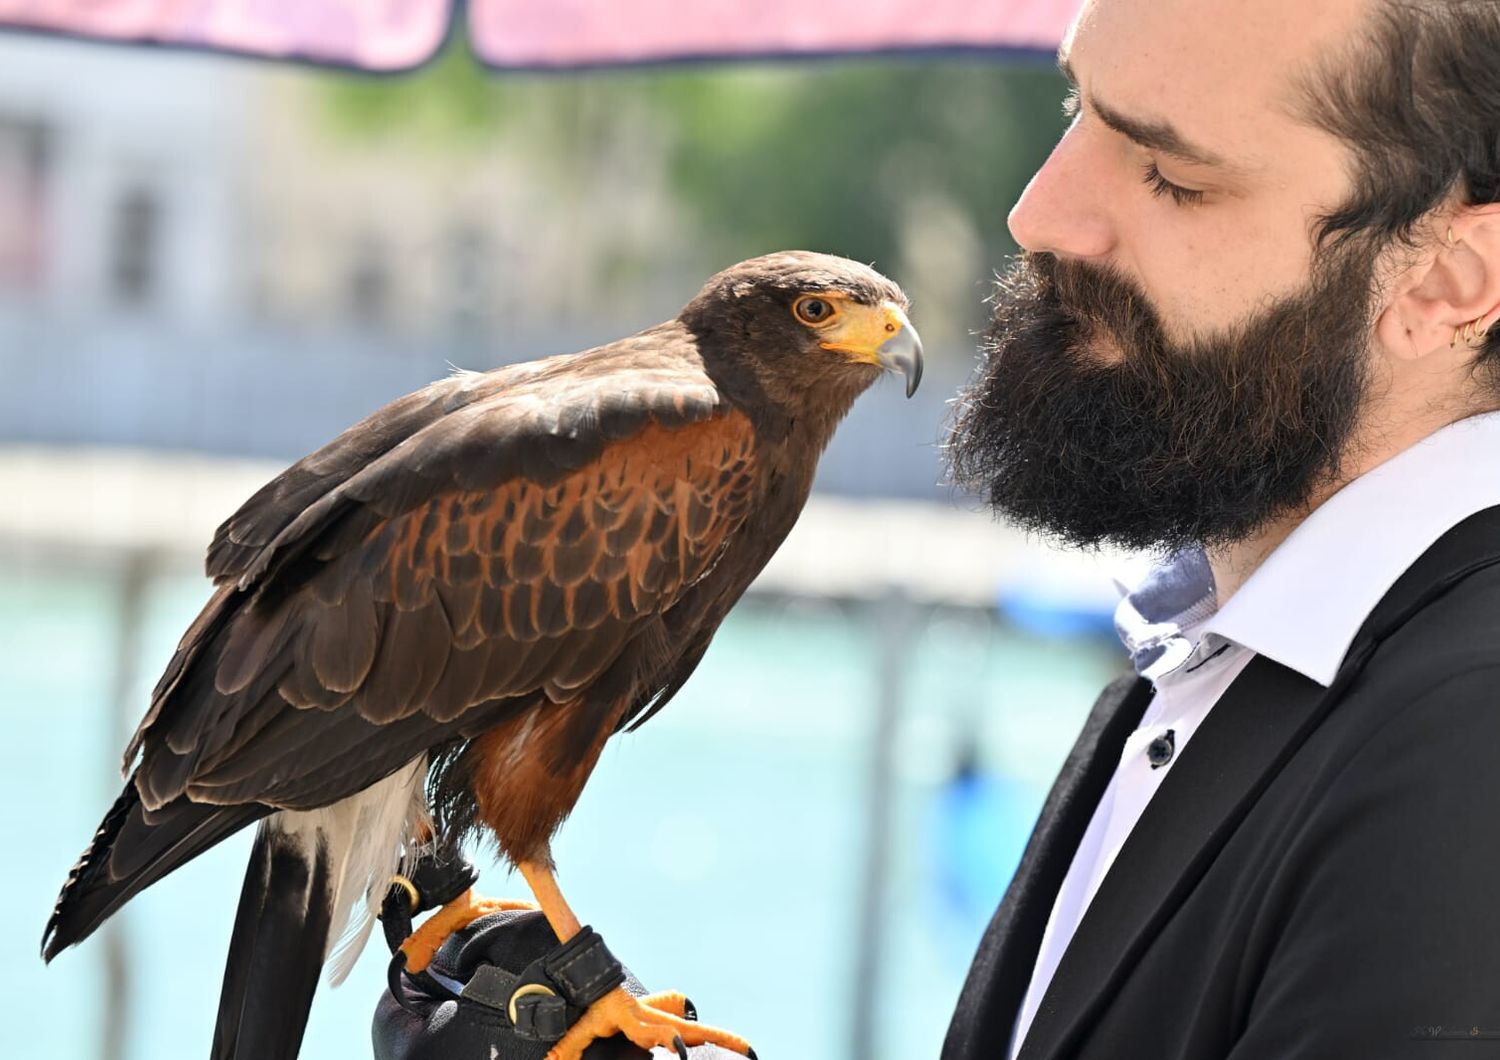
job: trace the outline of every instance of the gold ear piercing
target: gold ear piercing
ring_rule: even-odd
[[[1484,339],[1489,330],[1488,325],[1482,328],[1478,326],[1483,319],[1481,316],[1459,327],[1455,327],[1453,338],[1450,342],[1450,348],[1456,347],[1461,336],[1466,345],[1472,344],[1475,339]]]
[[[1456,245],[1454,238],[1452,226],[1449,224],[1447,231],[1446,242],[1449,247],[1454,247]]]

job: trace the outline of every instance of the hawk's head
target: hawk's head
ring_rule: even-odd
[[[906,316],[907,298],[896,284],[867,266],[841,257],[802,251],[786,251],[749,259],[713,276],[679,316],[708,351],[746,362],[772,392],[846,390],[851,396],[868,385],[885,369],[904,374],[908,397],[915,391],[922,373],[922,342]]]

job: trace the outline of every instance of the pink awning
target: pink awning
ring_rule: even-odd
[[[830,55],[899,51],[1049,52],[1055,49],[1080,0],[732,0],[471,0],[466,6],[471,44],[481,61],[502,69],[579,67],[695,59]],[[451,0],[0,0],[0,26],[96,39],[196,48],[389,72],[410,69],[435,55],[448,35],[453,8]]]

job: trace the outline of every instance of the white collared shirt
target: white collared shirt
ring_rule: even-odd
[[[1344,486],[1311,513],[1263,562],[1221,608],[1215,608],[1211,575],[1204,585],[1193,581],[1207,571],[1201,552],[1171,557],[1121,601],[1116,623],[1140,673],[1153,681],[1155,692],[1138,729],[1127,738],[1115,772],[1094,813],[1055,901],[1012,1035],[1009,1056],[1014,1060],[1065,950],[1099,886],[1156,789],[1229,684],[1258,653],[1329,687],[1362,623],[1399,576],[1444,533],[1475,512],[1500,504],[1500,411],[1462,419],[1439,430]],[[1152,601],[1140,591],[1174,578],[1172,615],[1152,613]],[[1147,750],[1171,729],[1174,749],[1165,764],[1152,769]]]

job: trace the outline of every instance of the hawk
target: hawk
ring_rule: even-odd
[[[297,1054],[319,972],[342,934],[351,940],[334,965],[336,982],[370,932],[371,906],[419,842],[457,843],[473,830],[489,834],[524,877],[561,942],[581,931],[554,878],[549,841],[576,802],[609,737],[646,721],[684,686],[725,617],[792,529],[808,497],[819,457],[855,399],[887,368],[904,373],[909,396],[921,376],[921,347],[900,288],[868,267],[830,255],[789,251],[747,260],[712,277],[675,319],[596,349],[447,378],[389,404],[274,478],[218,529],[207,556],[215,593],[181,640],[124,755],[128,781],[64,886],[42,940],[45,959],[83,939],[133,895],[242,827],[259,822],[222,988],[213,1055],[220,1060],[289,1060]],[[641,1047],[711,1041],[747,1052],[745,1041],[616,990],[598,1000],[548,1055],[576,1060],[593,1037],[622,1031]],[[443,908],[401,945],[408,970],[422,969],[446,935],[497,905],[467,892]]]

